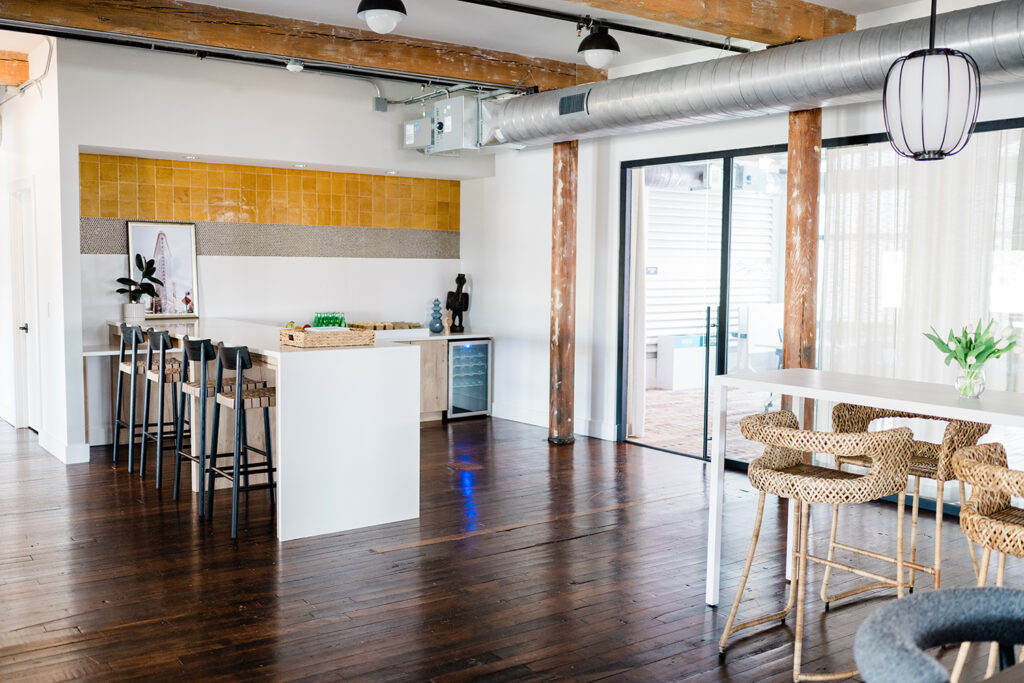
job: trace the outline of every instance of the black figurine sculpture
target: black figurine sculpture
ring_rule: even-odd
[[[465,275],[460,273],[456,279],[457,287],[455,291],[448,291],[446,301],[446,308],[450,310],[453,323],[450,329],[452,333],[460,333],[464,332],[463,321],[463,313],[468,310],[469,302],[469,294],[462,291],[467,281]]]

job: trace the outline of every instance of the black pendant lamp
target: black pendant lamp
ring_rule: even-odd
[[[620,48],[616,40],[610,35],[607,27],[593,22],[589,27],[590,33],[579,43],[578,53],[582,54],[588,65],[595,68],[605,68],[620,52]]]
[[[357,8],[357,16],[368,25],[372,31],[381,34],[391,33],[408,14],[402,0],[361,0]]]
[[[893,148],[901,156],[918,160],[937,160],[956,154],[966,146],[976,123],[980,100],[980,73],[976,62],[970,55],[954,49],[935,47],[937,0],[932,0],[929,47],[909,54],[896,60],[886,75],[883,96],[883,109],[886,128]]]

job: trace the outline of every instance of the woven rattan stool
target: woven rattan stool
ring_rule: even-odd
[[[912,447],[912,431],[907,428],[872,433],[840,434],[800,430],[795,415],[788,410],[745,417],[741,421],[741,432],[745,438],[766,444],[764,454],[749,465],[748,474],[750,482],[760,493],[752,538],[738,590],[719,643],[720,652],[724,653],[729,636],[741,630],[779,619],[784,620],[795,604],[797,610],[793,668],[793,680],[834,680],[856,676],[856,670],[825,674],[805,674],[801,671],[807,567],[808,561],[843,570],[874,580],[878,584],[895,587],[902,598],[904,569],[902,560],[904,496]],[[894,494],[898,497],[896,572],[893,578],[838,563],[833,560],[810,555],[808,551],[809,504],[838,505],[864,503]],[[800,502],[800,515],[797,527],[797,549],[793,559],[798,565],[790,585],[786,605],[781,611],[733,626],[755,555],[767,493]],[[873,459],[868,474],[860,475],[803,463],[804,452],[825,453],[841,456],[868,453]]]
[[[182,341],[183,367],[180,399],[181,409],[178,416],[175,461],[174,500],[178,500],[180,491],[181,467],[183,460],[198,464],[198,475],[195,482],[198,493],[198,515],[205,516],[206,511],[207,443],[207,402],[216,396],[216,380],[208,376],[208,363],[216,358],[216,351],[210,339],[193,340],[186,336]],[[188,422],[191,428],[194,418],[198,425],[198,441],[194,438],[188,440],[188,450],[185,446],[184,425]],[[254,389],[260,387],[261,383],[243,378],[243,389]],[[234,377],[223,380],[231,385],[223,387],[226,392],[234,391]],[[191,380],[192,364],[197,364],[198,380]],[[198,419],[193,416],[193,398],[198,404]],[[188,416],[186,421],[186,407]]]
[[[144,394],[143,413],[144,422],[139,469],[140,477],[145,475],[147,441],[154,441],[156,452],[156,465],[155,486],[159,489],[162,484],[162,456],[165,449],[164,441],[166,437],[172,448],[176,441],[176,425],[179,412],[177,388],[182,376],[182,361],[177,358],[169,358],[166,354],[176,352],[170,334],[165,331],[156,332],[152,327],[146,331],[147,341],[147,353],[145,363],[145,373],[146,385]],[[166,430],[164,424],[164,398],[169,383],[172,405],[172,419]],[[155,422],[150,419],[150,399],[152,386],[156,384],[157,400],[157,414]]]
[[[940,444],[914,440],[914,452],[910,462],[909,475],[914,481],[912,504],[909,557],[906,564],[910,570],[909,589],[913,591],[916,570],[933,576],[933,588],[939,588],[941,583],[943,500],[944,483],[956,479],[953,469],[953,457],[958,449],[976,444],[991,428],[987,424],[938,418],[932,416],[840,403],[833,408],[833,430],[839,433],[866,432],[872,421],[887,418],[903,418],[933,420],[946,422],[945,432]],[[927,566],[917,563],[917,532],[921,478],[935,480],[937,489],[935,519],[935,543],[933,565]],[[838,508],[834,508],[829,553],[830,559],[836,548],[873,557],[877,556],[860,548],[836,542]],[[854,456],[836,457],[836,468],[841,469],[845,464],[870,468],[870,458],[862,453]],[[821,591],[822,598],[828,606],[832,601],[863,591],[847,592],[829,596],[827,592],[830,570],[826,568]],[[968,547],[975,572],[979,569],[973,546],[968,538]],[[961,506],[965,498],[964,484],[959,482]]]
[[[971,497],[961,508],[960,525],[964,535],[982,547],[977,586],[986,585],[991,552],[995,551],[998,555],[996,587],[1004,586],[1006,556],[1024,557],[1024,509],[1011,505],[1011,496],[1024,497],[1024,472],[1008,469],[1006,452],[1002,444],[984,444],[958,450],[953,460],[953,470],[960,481],[973,487]],[[958,680],[968,654],[970,643],[963,643],[953,670],[952,681]],[[994,642],[991,647],[986,677],[991,676],[996,670],[998,648]]]
[[[113,446],[113,464],[117,466],[120,437],[122,428],[128,430],[128,472],[133,470],[134,448],[136,437],[136,429],[145,427],[136,423],[136,388],[139,375],[145,372],[145,360],[140,355],[139,346],[145,342],[141,327],[121,323],[120,328],[120,339],[116,393],[113,420],[114,441]],[[126,422],[122,417],[124,385],[125,374],[129,376],[128,416]]]
[[[276,390],[265,382],[258,388],[246,388],[247,383],[243,372],[253,367],[247,347],[226,347],[221,343],[217,350],[217,375],[215,383],[216,401],[214,408],[213,428],[206,500],[207,505],[206,512],[207,519],[212,519],[216,476],[230,480],[232,485],[232,538],[237,538],[239,492],[268,488],[271,506],[276,504],[271,432],[268,409],[276,404]],[[219,424],[219,413],[222,406],[233,409],[235,418],[234,447],[232,454],[216,453]],[[265,451],[248,445],[246,412],[252,409],[263,409]],[[224,384],[224,370],[235,371],[234,388],[229,391]],[[249,453],[256,453],[265,456],[265,462],[250,464]],[[250,476],[266,474],[266,483],[250,484]],[[232,456],[232,464],[228,466],[219,465],[218,458]]]

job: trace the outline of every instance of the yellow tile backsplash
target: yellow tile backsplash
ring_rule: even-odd
[[[80,154],[80,194],[81,216],[128,219],[270,223],[306,225],[427,229],[459,231],[460,181],[346,173],[89,154]]]

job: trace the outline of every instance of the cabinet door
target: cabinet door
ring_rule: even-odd
[[[420,348],[420,372],[421,378],[420,399],[421,413],[435,413],[447,410],[448,372],[447,341],[443,340],[414,341]]]

